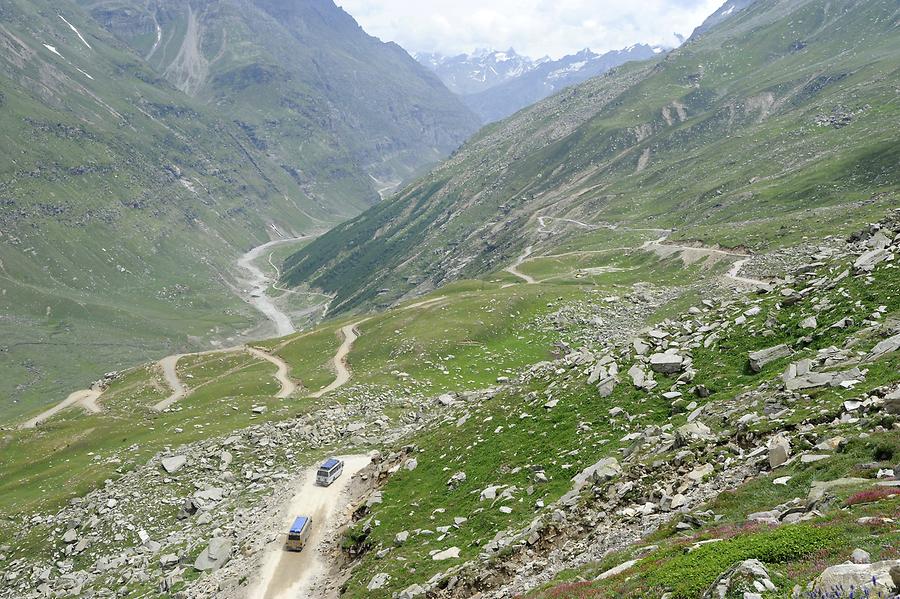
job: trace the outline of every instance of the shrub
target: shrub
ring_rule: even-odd
[[[781,563],[802,558],[820,551],[841,546],[842,533],[834,528],[805,525],[793,525],[749,535],[737,536],[731,539],[699,548],[689,553],[679,555],[659,565],[651,575],[652,586],[671,590],[674,598],[687,599],[701,596],[707,587],[713,583],[717,577],[738,562],[749,559],[757,559],[765,563]]]
[[[866,490],[856,493],[848,498],[845,502],[847,506],[851,506],[860,504],[876,502],[894,496],[900,495],[900,489],[884,487]]]

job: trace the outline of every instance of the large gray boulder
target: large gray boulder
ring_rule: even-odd
[[[616,377],[610,377],[598,383],[597,387],[600,398],[606,398],[610,397],[613,393],[615,388],[618,381]]]
[[[433,561],[442,561],[450,559],[455,559],[459,557],[460,551],[459,547],[452,547],[442,551],[440,551],[432,555]]]
[[[892,353],[900,349],[900,333],[880,342],[876,345],[866,357],[866,361],[874,361],[879,359],[890,353]]]
[[[883,249],[874,249],[863,254],[854,262],[854,267],[857,272],[869,272],[873,270],[875,266],[888,258],[890,254],[887,250],[882,248]]]
[[[582,488],[589,482],[603,482],[617,476],[622,473],[622,469],[616,458],[605,458],[586,468],[572,479],[578,489]]]
[[[208,547],[198,556],[193,567],[199,571],[213,571],[217,570],[223,566],[230,560],[232,552],[232,540],[221,537],[217,537],[210,540]]]
[[[887,412],[891,414],[900,415],[900,388],[891,393],[886,396],[885,401],[885,408]]]
[[[176,473],[186,465],[187,457],[184,455],[178,455],[176,456],[166,457],[161,460],[161,464],[163,468],[167,473],[172,474]]]
[[[389,574],[383,573],[377,573],[371,580],[367,586],[367,590],[372,591],[377,590],[382,588],[386,585],[390,578]]]
[[[771,438],[768,445],[768,455],[770,467],[773,469],[777,468],[787,462],[791,454],[791,446],[789,440],[785,437],[779,434]]]
[[[791,355],[791,349],[785,344],[781,344],[776,346],[760,350],[755,352],[751,352],[748,357],[751,370],[758,373],[768,364]]]
[[[683,371],[684,367],[684,360],[682,356],[676,354],[660,353],[651,355],[650,362],[651,369],[655,372],[663,374],[677,374]]]
[[[900,560],[890,560],[869,564],[857,564],[849,563],[828,567],[813,583],[814,590],[824,593],[829,593],[841,588],[848,590],[855,587],[858,597],[867,596],[878,597],[880,592],[883,596],[887,596],[894,591],[896,587],[891,575],[891,569],[900,567]]]

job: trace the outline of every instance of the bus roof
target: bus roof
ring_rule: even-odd
[[[325,469],[330,469],[339,464],[339,460],[333,458],[329,458],[319,467]]]
[[[290,532],[293,533],[301,533],[307,525],[309,521],[309,518],[304,516],[298,516],[291,527]]]

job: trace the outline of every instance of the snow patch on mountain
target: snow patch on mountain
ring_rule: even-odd
[[[58,51],[56,47],[45,43],[44,42],[43,46],[52,53],[60,57],[60,58],[64,58]]]
[[[64,17],[60,14],[58,14],[59,18],[67,24],[71,30],[77,35],[80,40],[87,48],[92,50],[92,48],[82,35],[77,28],[73,25]]]

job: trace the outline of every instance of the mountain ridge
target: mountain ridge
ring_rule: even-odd
[[[556,60],[545,57],[537,60],[519,56],[514,50],[485,52],[448,58],[433,54],[416,56],[418,60],[430,68],[486,123],[499,121],[563,89],[604,73],[627,62],[645,60],[666,52],[664,48],[643,44],[635,44],[626,48],[598,54],[588,48]],[[496,72],[498,62],[510,69]],[[495,76],[488,79],[486,72],[493,72]]]

